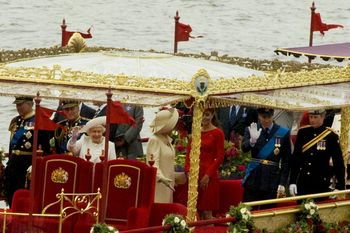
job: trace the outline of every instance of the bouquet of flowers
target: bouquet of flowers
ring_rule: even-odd
[[[250,232],[252,231],[254,227],[254,223],[252,219],[250,211],[248,207],[242,204],[241,204],[237,207],[231,206],[229,211],[226,215],[226,217],[234,217],[237,221],[228,223],[229,227],[228,233],[233,233]]]
[[[321,222],[318,210],[318,206],[316,205],[312,199],[308,199],[304,201],[301,206],[301,212],[299,216],[300,221],[304,221],[308,223],[310,225],[318,224]]]
[[[243,153],[240,148],[241,140],[241,139],[240,135],[233,133],[230,140],[225,140],[224,145],[225,154],[224,161],[221,166],[220,169],[220,174],[223,179],[240,179],[244,177],[245,175],[246,166],[247,166],[250,160],[250,153]]]
[[[172,214],[168,214],[170,215],[166,215],[162,222],[162,226],[167,225],[171,225],[171,227],[169,231],[165,231],[165,232],[174,233],[187,233],[189,232],[189,228],[186,222],[182,216],[180,215]]]
[[[102,223],[104,224],[94,224],[91,229],[90,232],[91,233],[119,233],[119,231],[115,228],[111,226],[106,225],[108,224]]]

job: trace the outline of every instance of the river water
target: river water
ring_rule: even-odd
[[[74,30],[85,31],[92,25],[93,39],[86,40],[88,46],[108,46],[120,48],[139,49],[151,49],[169,52],[173,52],[174,16],[177,9],[180,13],[180,22],[192,25],[192,35],[204,37],[185,42],[179,43],[179,51],[195,53],[216,51],[221,55],[225,54],[236,56],[270,59],[294,59],[276,56],[273,52],[275,48],[281,47],[308,46],[311,1],[289,0],[267,0],[263,1],[253,0],[154,0],[150,1],[132,0],[40,0],[0,0],[0,49],[11,49],[15,50],[23,48],[48,47],[60,44],[61,34],[60,25],[64,17],[68,26],[66,30]],[[326,32],[324,38],[317,32],[314,36],[314,44],[319,44],[348,42],[350,37],[350,2],[346,0],[333,1],[325,0],[320,0],[316,2],[317,11],[321,13],[322,18],[325,23],[335,23],[344,25],[344,29],[337,29]],[[0,122],[0,145],[7,149],[8,141],[8,124],[12,117],[16,115],[15,105],[11,105],[13,98],[0,97],[0,107],[2,111]],[[147,109],[145,116],[146,120],[142,135],[149,136],[149,130],[147,126],[152,119],[155,109]]]

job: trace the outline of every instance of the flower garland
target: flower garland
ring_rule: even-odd
[[[181,215],[171,214],[170,214],[165,216],[162,222],[162,226],[169,225],[171,226],[170,230],[163,232],[174,233],[186,233],[190,232],[189,228],[186,222],[182,216]]]
[[[309,225],[318,224],[322,221],[321,220],[319,214],[318,207],[314,202],[312,199],[308,199],[304,201],[301,206],[301,212],[299,216],[300,221],[302,221],[307,222]]]
[[[228,223],[229,227],[228,232],[231,233],[250,232],[254,229],[254,223],[251,216],[251,213],[247,206],[241,204],[237,207],[231,206],[229,211],[226,215],[226,217],[234,217],[237,221]]]
[[[119,231],[115,228],[112,226],[106,225],[108,224],[102,223],[104,224],[94,224],[90,230],[90,233],[119,233]]]

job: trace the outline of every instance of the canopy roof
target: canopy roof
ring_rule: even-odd
[[[234,104],[243,104],[293,110],[300,110],[323,107],[328,108],[350,106],[350,67],[321,69],[310,71],[303,71],[294,73],[282,71],[267,73],[216,61],[177,56],[161,53],[108,51],[110,52],[102,52],[71,54],[30,59],[0,65],[0,95],[22,95],[35,96],[38,91],[43,98],[64,99],[77,99],[83,101],[106,101],[105,93],[111,88],[114,99],[127,103],[148,106],[159,106],[182,101],[197,96],[208,98],[209,104],[216,107]]]
[[[285,48],[279,48],[275,50],[275,52],[278,56],[280,52],[284,55],[288,56],[292,55],[298,58],[303,55],[313,59],[316,57],[319,57],[326,61],[330,59],[334,59],[340,62],[344,61],[344,59],[350,59],[350,43],[339,43],[337,44],[331,44],[308,47]]]

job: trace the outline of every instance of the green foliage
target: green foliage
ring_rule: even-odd
[[[229,227],[228,233],[234,233],[251,232],[254,228],[254,223],[252,219],[250,211],[248,207],[242,204],[241,204],[237,207],[231,206],[229,211],[226,215],[226,217],[233,217],[237,220],[236,221],[228,223]]]
[[[108,224],[102,223],[104,224],[97,224],[93,225],[93,226],[90,231],[90,233],[119,233],[119,231],[115,228],[111,226],[106,225]]]
[[[171,226],[170,230],[163,232],[174,233],[186,233],[190,232],[186,222],[182,216],[180,215],[173,214],[169,214],[168,216],[167,214],[163,220],[162,225],[169,225]]]

